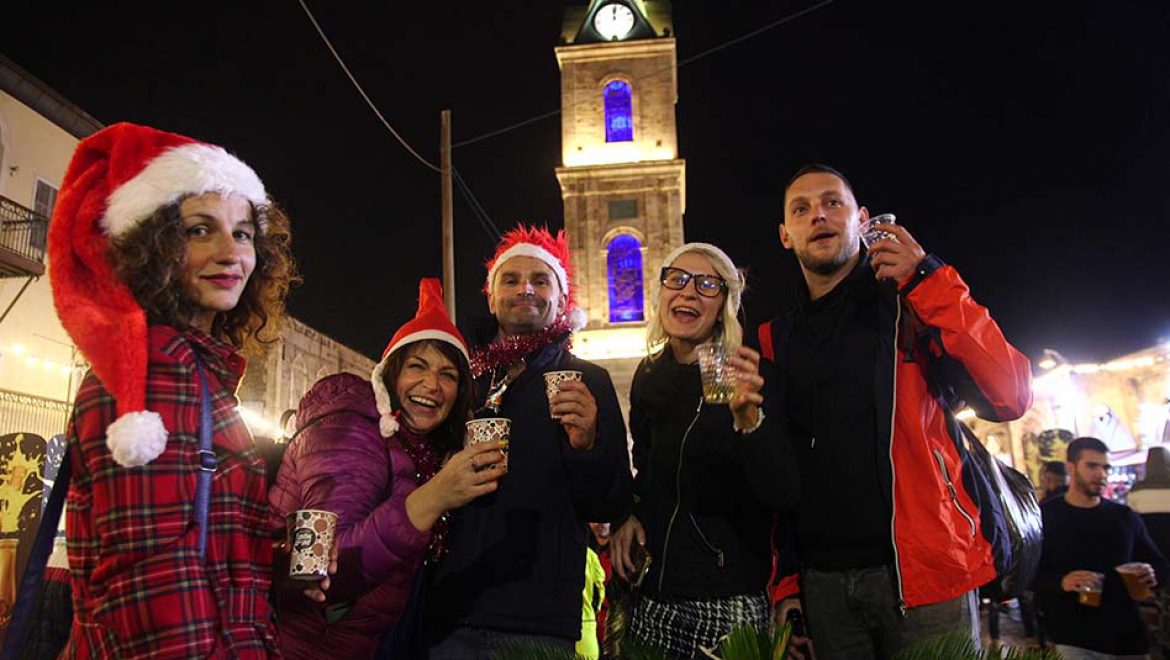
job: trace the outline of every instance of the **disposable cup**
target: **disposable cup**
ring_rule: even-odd
[[[286,526],[290,551],[289,577],[298,580],[318,580],[326,577],[334,543],[338,517],[334,512],[312,509],[302,509],[289,514],[286,520]]]
[[[552,399],[559,391],[561,384],[567,381],[581,381],[583,376],[582,372],[574,370],[559,370],[544,373],[546,385],[546,395],[549,401],[550,409],[550,415],[552,419],[559,419],[559,415],[555,414],[552,410]]]

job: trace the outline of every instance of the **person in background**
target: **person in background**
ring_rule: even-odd
[[[652,559],[629,621],[630,634],[676,658],[708,657],[732,629],[744,625],[766,629],[771,614],[766,590],[772,569],[771,534],[775,511],[794,505],[799,489],[794,453],[783,432],[783,416],[760,370],[759,353],[741,345],[743,332],[738,317],[744,281],[734,263],[719,247],[704,243],[689,243],[675,250],[664,260],[651,299],[657,301],[649,320],[647,338],[649,356],[637,368],[631,388],[630,425],[636,476],[631,513],[614,534],[612,545],[614,568],[620,579],[629,581],[639,569],[636,558],[644,548]],[[711,342],[721,345],[736,373],[736,390],[728,405],[705,403],[698,359],[698,346]]]
[[[371,658],[378,649],[381,636],[396,625],[411,595],[413,577],[425,558],[435,562],[445,550],[448,512],[495,491],[506,470],[498,442],[480,443],[461,450],[473,395],[466,344],[444,309],[440,281],[426,278],[420,282],[418,315],[395,333],[368,381],[346,372],[323,378],[302,398],[297,415],[299,430],[284,456],[270,495],[273,530],[282,535],[286,517],[298,509],[328,510],[337,514],[338,568],[321,595],[310,601],[297,593],[278,599],[277,612],[282,650],[286,658]]]
[[[1133,510],[1102,497],[1111,467],[1108,462],[1108,447],[1097,438],[1081,437],[1070,443],[1067,450],[1067,469],[1072,478],[1069,490],[1061,497],[1050,499],[1041,506],[1044,534],[1041,558],[1034,586],[1038,603],[1045,615],[1046,632],[1062,656],[1070,660],[1097,660],[1115,658],[1149,658],[1150,643],[1135,600],[1131,597],[1117,567],[1136,561],[1140,582],[1149,589],[1165,582],[1170,573],[1170,565],[1150,538],[1140,517]],[[1096,591],[1096,603],[1086,596],[1089,591]]]
[[[270,200],[254,170],[221,148],[157,129],[125,123],[110,126],[80,141],[63,181],[48,235],[50,277],[58,318],[92,368],[81,383],[67,437],[72,476],[67,495],[66,530],[74,609],[72,633],[63,657],[265,658],[279,656],[268,598],[272,568],[264,463],[238,410],[236,391],[246,365],[241,350],[257,355],[278,336],[288,287],[295,280],[287,218]]]

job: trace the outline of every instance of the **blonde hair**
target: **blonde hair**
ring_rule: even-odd
[[[743,329],[738,317],[744,285],[743,275],[724,251],[714,245],[696,242],[683,245],[672,252],[665,258],[658,270],[668,267],[684,254],[695,253],[707,258],[721,277],[726,281],[728,286],[720,313],[713,330],[713,336],[729,353],[737,350],[742,343]],[[659,313],[662,284],[656,272],[652,287],[652,303],[648,312],[647,319],[646,348],[650,357],[657,357],[669,341],[669,336],[664,329]]]

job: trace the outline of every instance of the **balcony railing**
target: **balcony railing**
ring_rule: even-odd
[[[0,277],[30,277],[42,275],[45,271],[44,262],[48,224],[48,219],[21,205],[7,198],[0,196]]]
[[[34,433],[46,439],[58,434],[65,433],[72,407],[68,402],[34,396],[18,392],[0,389],[0,436],[12,433]]]

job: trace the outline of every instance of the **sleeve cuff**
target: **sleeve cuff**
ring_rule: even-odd
[[[920,261],[911,275],[899,284],[899,293],[903,296],[909,295],[914,288],[926,278],[945,265],[943,261],[933,254],[929,254]]]
[[[763,423],[765,418],[765,413],[762,406],[758,408],[758,414],[756,423],[749,428],[740,428],[733,422],[733,429],[741,434],[745,435],[753,433],[759,429]]]

